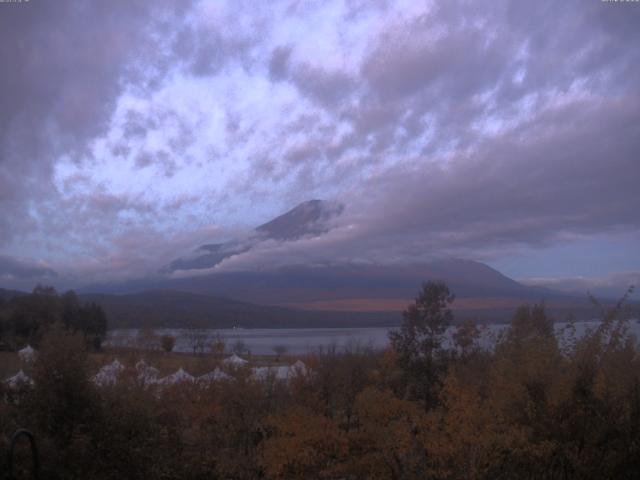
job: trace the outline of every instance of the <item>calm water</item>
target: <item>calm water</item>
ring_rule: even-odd
[[[211,352],[211,346],[216,339],[221,338],[225,343],[227,352],[242,345],[242,350],[257,354],[275,354],[277,347],[283,347],[288,354],[305,354],[323,348],[335,347],[340,350],[355,346],[369,346],[376,349],[384,348],[388,342],[388,332],[393,328],[317,328],[313,329],[224,329],[191,331],[180,329],[154,329],[156,335],[172,335],[177,339],[174,351],[183,352],[193,351],[193,345],[201,345],[204,352]],[[136,346],[149,347],[153,342],[145,342],[138,329],[120,329],[109,332],[107,344],[114,346]],[[495,338],[504,329],[506,325],[487,325],[482,328],[481,345],[487,349],[495,342]],[[599,322],[576,322],[576,333],[579,337],[588,329],[593,329]],[[640,339],[640,323],[633,319],[629,324],[631,332]],[[556,323],[556,332],[561,339],[566,336],[565,323]]]

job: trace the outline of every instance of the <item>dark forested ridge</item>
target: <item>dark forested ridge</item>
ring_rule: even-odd
[[[165,327],[170,328],[231,328],[235,327],[252,328],[323,328],[394,326],[400,325],[401,317],[398,312],[386,311],[354,311],[308,310],[256,304],[224,298],[171,290],[153,290],[124,295],[96,294],[79,295],[83,300],[97,303],[105,310],[111,328]],[[512,316],[517,306],[507,306],[488,308],[464,308],[456,309],[456,321],[472,320],[484,323],[499,323],[508,321]],[[595,318],[593,308],[586,298],[564,305],[549,304],[546,311],[557,320],[564,320],[570,315],[579,320],[587,320]]]
[[[384,311],[372,309],[368,311],[338,311],[327,308],[314,310],[258,304],[216,296],[182,291],[161,289],[143,291],[127,294],[85,293],[77,296],[80,301],[98,304],[105,313],[110,328],[140,328],[145,327],[162,328],[231,328],[235,327],[252,328],[323,328],[394,326],[399,325],[401,318],[397,311]],[[457,321],[471,320],[483,323],[499,323],[509,321],[517,305],[515,299],[510,300],[513,305],[492,306],[490,298],[487,306],[464,306],[464,297],[453,304]],[[579,320],[593,319],[593,309],[585,294],[584,298],[559,301],[555,297],[546,304],[548,313],[558,320],[564,320],[570,315]],[[25,292],[0,290],[0,298],[6,299],[29,295]]]
[[[255,328],[354,327],[373,326],[391,326],[399,324],[400,318],[397,313],[381,312],[333,312],[329,311],[313,312],[289,308],[259,305],[223,298],[169,290],[154,290],[125,295],[87,294],[80,296],[85,300],[95,302],[103,307],[112,328],[166,327],[183,328],[230,328],[234,327]]]

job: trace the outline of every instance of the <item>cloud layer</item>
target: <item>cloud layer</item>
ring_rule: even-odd
[[[224,269],[288,262],[345,261],[402,262],[449,254],[491,261],[596,235],[640,239],[638,180],[640,176],[640,53],[638,49],[640,10],[636,5],[595,2],[316,2],[277,1],[258,6],[253,2],[111,2],[107,5],[63,0],[0,5],[0,60],[11,67],[0,76],[0,250],[5,260],[45,264],[71,283],[145,276],[197,245],[227,240],[311,198],[331,199],[347,206],[339,224],[327,235],[286,243],[272,242],[225,262]],[[631,255],[628,270],[640,268],[639,255]]]

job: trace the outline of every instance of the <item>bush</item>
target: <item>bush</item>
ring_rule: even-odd
[[[165,335],[161,337],[161,346],[164,351],[168,353],[170,353],[173,349],[175,345],[176,340],[175,337],[169,335]]]

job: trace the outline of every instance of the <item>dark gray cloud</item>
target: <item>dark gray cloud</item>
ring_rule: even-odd
[[[38,262],[27,259],[21,259],[0,255],[0,279],[15,281],[28,281],[30,282],[45,279],[51,279],[57,277],[57,273],[52,269]]]
[[[249,265],[302,262],[306,256],[315,260],[386,262],[415,261],[446,255],[491,259],[518,245],[545,247],[575,235],[609,234],[614,239],[619,232],[640,232],[640,198],[637,194],[640,165],[637,154],[640,149],[640,97],[630,101],[580,101],[548,111],[529,121],[526,127],[486,141],[469,154],[452,157],[446,164],[418,162],[401,168],[391,167],[367,182],[355,186],[341,198],[349,206],[334,231],[322,240],[304,240],[296,245],[266,244],[261,256],[258,249],[228,263],[227,268],[247,269]]]
[[[640,230],[640,221],[637,214],[640,202],[636,191],[640,170],[637,153],[640,146],[640,98],[623,102],[580,102],[544,113],[521,129],[487,141],[474,150],[473,154],[455,156],[444,166],[429,164],[388,171],[361,191],[354,190],[352,195],[357,198],[370,198],[371,206],[362,210],[380,212],[371,217],[370,227],[375,231],[444,236],[450,247],[457,242],[471,246],[514,242],[533,243],[549,241],[571,232],[576,233],[614,232],[618,229]]]
[[[568,293],[582,295],[586,292],[589,292],[597,297],[600,296],[607,298],[621,298],[630,286],[635,286],[635,294],[637,297],[637,286],[640,285],[640,271],[626,271],[598,277],[535,277],[520,279],[521,283],[528,285],[539,286],[550,288]]]

